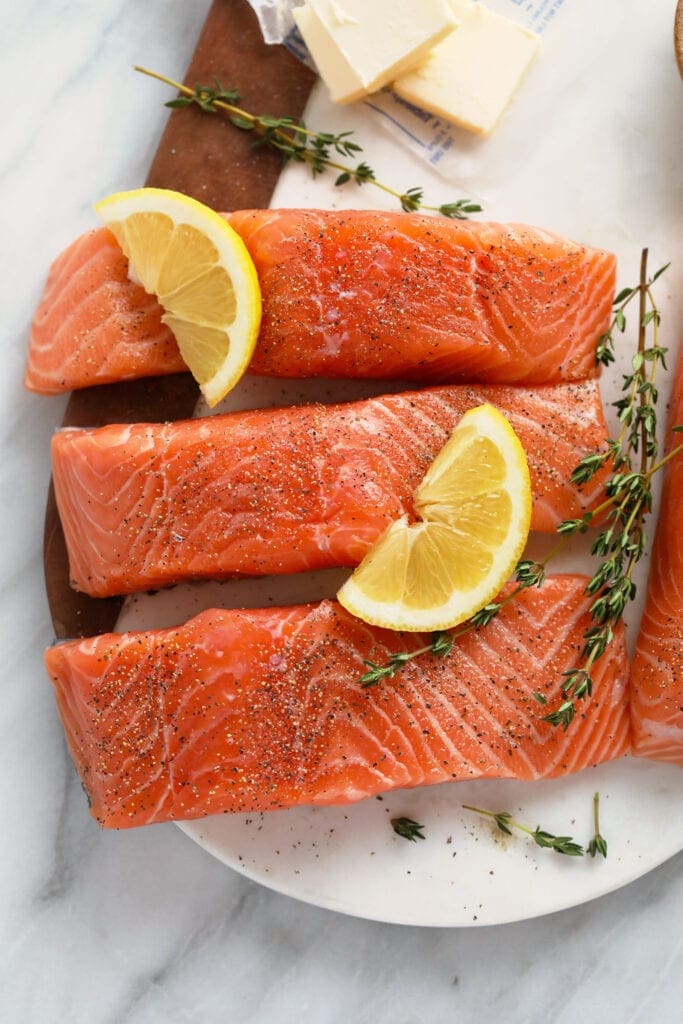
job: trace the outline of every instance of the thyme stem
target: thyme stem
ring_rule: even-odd
[[[534,829],[513,819],[512,815],[508,811],[494,812],[468,805],[462,805],[464,809],[493,820],[500,831],[508,835],[512,835],[512,830],[515,829],[529,836],[540,847],[554,850],[558,854],[575,857],[584,856],[584,848],[569,836],[558,836],[544,830],[538,826]]]
[[[600,833],[600,796],[599,792],[595,792],[593,800],[594,833],[587,847],[587,853],[594,858],[599,854],[606,859],[607,857],[607,843]]]
[[[648,480],[651,479],[654,474],[660,470],[671,460],[683,451],[683,444],[679,444],[669,451],[667,455],[658,460],[653,466],[649,468],[645,475]]]
[[[198,90],[194,90],[170,78],[152,70],[142,66],[135,65],[134,70],[170,86],[191,100],[195,98]],[[237,106],[222,99],[215,98],[211,101],[211,105],[232,114],[243,118],[248,121],[254,123],[256,119],[251,113]],[[313,134],[303,127],[301,127],[301,134]]]
[[[644,360],[645,356],[646,334],[647,325],[645,321],[646,307],[648,293],[647,270],[648,248],[644,247],[641,253],[639,298],[638,355]],[[643,475],[647,469],[648,455],[648,448],[647,443],[648,435],[645,417],[641,415],[640,422],[640,445],[641,449],[640,456],[640,470]],[[647,392],[639,387],[638,391],[641,414],[648,403]]]
[[[315,131],[289,117],[276,118],[264,115],[256,115],[237,105],[240,96],[235,89],[225,89],[216,81],[215,88],[199,85],[192,89],[166,76],[145,67],[136,65],[134,70],[177,90],[180,96],[165,105],[173,107],[185,107],[194,103],[207,113],[215,113],[218,109],[228,114],[233,125],[240,130],[253,131],[256,137],[253,148],[265,147],[278,151],[285,161],[293,160],[308,163],[314,176],[327,169],[340,172],[334,184],[340,186],[352,181],[359,185],[368,183],[396,199],[404,211],[430,211],[452,219],[467,219],[470,213],[481,212],[481,206],[467,199],[433,205],[424,202],[422,188],[409,188],[402,192],[378,180],[372,168],[364,160],[354,167],[343,163],[331,156],[332,151],[342,156],[351,156],[362,151],[362,147],[350,138],[354,132],[335,133]]]

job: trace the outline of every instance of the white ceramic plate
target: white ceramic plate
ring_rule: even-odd
[[[221,816],[181,826],[187,834],[224,863],[271,888],[312,903],[362,917],[409,924],[453,926],[509,922],[573,906],[624,885],[683,849],[683,774],[675,767],[626,760],[548,783],[474,782],[392,793],[353,806],[321,809],[303,808],[264,815]],[[463,136],[458,147],[459,184],[446,182],[380,130],[370,111],[332,109],[318,90],[307,112],[307,124],[357,129],[381,178],[405,188],[421,182],[438,202],[468,194],[481,198],[488,219],[525,220],[618,252],[621,286],[635,280],[641,244],[650,243],[653,269],[669,259],[674,263],[659,291],[669,346],[683,334],[683,311],[670,298],[680,289],[683,254],[678,236],[679,199],[672,185],[678,163],[678,132],[674,129],[679,86],[671,51],[671,13],[665,4],[652,5],[647,20],[629,15],[632,0],[603,0],[598,10],[589,0],[554,1],[558,24],[547,34],[539,63],[495,137],[485,143]],[[294,577],[189,586],[131,600],[122,613],[119,628],[152,628],[180,622],[206,607],[293,603],[333,595],[345,573],[333,571]],[[464,803],[513,812],[523,821],[588,842],[592,828],[592,796],[597,788],[601,792],[603,829],[610,847],[607,861],[564,858],[521,837],[506,838],[487,822],[461,810]],[[246,378],[222,409],[317,400],[349,399],[388,390],[386,385],[315,381],[281,382]],[[291,168],[283,175],[273,206],[371,206],[383,200],[372,188],[336,190],[323,178],[312,184],[303,169]],[[388,819],[405,814],[424,824],[427,840],[411,844],[393,835]],[[627,348],[614,370],[602,379],[605,401],[614,401],[630,354]],[[589,568],[585,553],[575,550],[556,568]],[[640,54],[638,76],[621,55],[630,49]],[[630,612],[631,634],[641,612],[638,605]],[[599,96],[591,77],[599,67]],[[640,571],[641,597],[646,568]]]
[[[505,781],[446,784],[420,790],[396,792],[349,807],[303,808],[263,815],[212,818],[182,826],[185,832],[225,863],[253,879],[306,902],[367,918],[408,925],[463,926],[504,923],[564,909],[603,895],[639,877],[683,847],[683,800],[680,769],[628,759],[581,773],[577,778],[530,784]],[[601,826],[609,841],[608,860],[568,858],[539,848],[527,838],[507,837],[483,819],[462,810],[462,803],[518,813],[523,820],[586,842],[592,833],[592,797],[596,787],[601,793]],[[425,825],[426,841],[412,844],[394,835],[388,819],[405,814]]]

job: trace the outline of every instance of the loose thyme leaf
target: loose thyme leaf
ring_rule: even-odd
[[[570,482],[579,486],[591,480],[596,473],[602,468],[609,459],[611,454],[609,448],[607,451],[593,453],[583,458],[570,475]]]
[[[426,837],[423,832],[425,826],[407,817],[398,817],[391,819],[391,825],[395,833],[399,836],[409,841],[413,842],[426,839]]]
[[[563,685],[563,692],[568,695],[573,694],[575,695],[588,696],[592,695],[593,685],[593,681],[585,669],[573,669],[564,672],[563,675],[565,681]],[[602,634],[596,631],[596,636]]]
[[[596,348],[596,363],[607,366],[615,360],[613,337],[609,332],[600,336]]]
[[[579,519],[566,520],[559,524],[556,531],[562,536],[569,536],[575,533],[585,533],[588,529],[591,523],[594,514],[589,512]]]
[[[422,206],[423,190],[420,188],[409,188],[404,194],[400,196],[400,201],[402,209],[406,212],[410,212],[418,210]]]
[[[469,202],[465,200],[460,200],[456,202],[443,204],[439,207],[439,212],[444,216],[454,219],[467,219],[467,214],[471,213],[482,212],[482,207],[478,204]]]
[[[511,814],[508,812],[497,812],[493,814],[493,818],[499,830],[504,833],[509,835],[513,834],[509,824],[513,824]]]
[[[599,835],[595,835],[590,841],[588,845],[587,851],[590,856],[594,858],[599,854],[606,859],[607,857],[607,844],[603,837]]]
[[[579,857],[584,855],[584,850],[581,845],[573,841],[571,837],[567,836],[556,836],[544,831],[537,827],[533,832],[532,837],[538,846],[544,848],[548,848],[553,850],[558,853],[566,856]]]
[[[367,181],[373,181],[375,178],[374,172],[370,166],[365,162],[360,162],[354,170],[351,171],[351,175],[358,185],[362,184]]]
[[[554,711],[542,717],[542,720],[554,726],[561,726],[566,731],[574,719],[575,715],[575,710],[573,701],[565,701]]]
[[[425,204],[422,188],[414,187],[402,192],[376,180],[374,170],[364,160],[355,167],[346,166],[331,158],[333,153],[343,158],[352,157],[362,151],[362,147],[350,138],[354,132],[348,131],[338,133],[309,130],[302,121],[297,123],[292,117],[277,117],[265,114],[255,115],[237,106],[241,97],[236,89],[225,89],[216,78],[213,88],[198,83],[193,89],[148,69],[136,65],[135,70],[175,88],[181,95],[167,103],[169,107],[180,108],[195,104],[205,113],[227,112],[231,123],[240,130],[253,131],[259,136],[252,145],[253,150],[268,148],[279,152],[283,160],[307,163],[314,177],[330,169],[339,172],[335,184],[341,186],[351,181],[359,185],[369,183],[395,198],[406,211],[422,210],[437,213],[450,218],[466,219],[470,213],[481,212],[481,206],[467,199],[436,205]]]

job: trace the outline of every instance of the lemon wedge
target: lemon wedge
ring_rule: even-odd
[[[508,421],[492,405],[482,405],[467,412],[431,465],[413,497],[415,512],[420,521],[410,525],[406,516],[391,525],[338,592],[338,600],[351,613],[369,623],[394,630],[431,631],[451,628],[471,617],[496,596],[512,572],[524,548],[529,531],[531,515],[531,492],[528,466],[523,448]]]
[[[163,319],[175,336],[182,356],[196,380],[209,406],[214,406],[231,390],[246,370],[256,344],[261,318],[261,296],[256,270],[244,242],[221,216],[203,204],[178,192],[152,188],[113,194],[97,203],[95,209],[118,241],[130,264],[130,276],[149,293],[155,295],[164,309]]]

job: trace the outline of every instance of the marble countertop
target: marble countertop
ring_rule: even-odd
[[[95,5],[84,0],[17,5],[1,0],[0,64],[11,101],[3,107],[1,279],[4,283],[0,341],[5,379],[0,406],[0,520],[5,541],[0,552],[0,625],[5,661],[0,719],[1,801],[7,815],[0,836],[0,1020],[20,1024],[176,1024],[226,1021],[259,1024],[294,1021],[411,1024],[430,1021],[574,1022],[678,1022],[683,998],[683,858],[679,856],[625,889],[570,911],[519,924],[470,931],[403,928],[352,919],[290,900],[244,879],[212,859],[171,824],[128,833],[102,833],[91,820],[64,742],[40,656],[52,638],[42,579],[42,530],[50,434],[61,418],[65,400],[30,397],[21,388],[28,325],[51,257],[92,222],[91,203],[96,197],[142,182],[164,124],[165,111],[130,67],[137,61],[177,74],[186,66],[208,5],[207,0],[109,0]],[[650,5],[642,0],[627,6],[644,14]],[[651,0],[672,10],[669,0]]]

